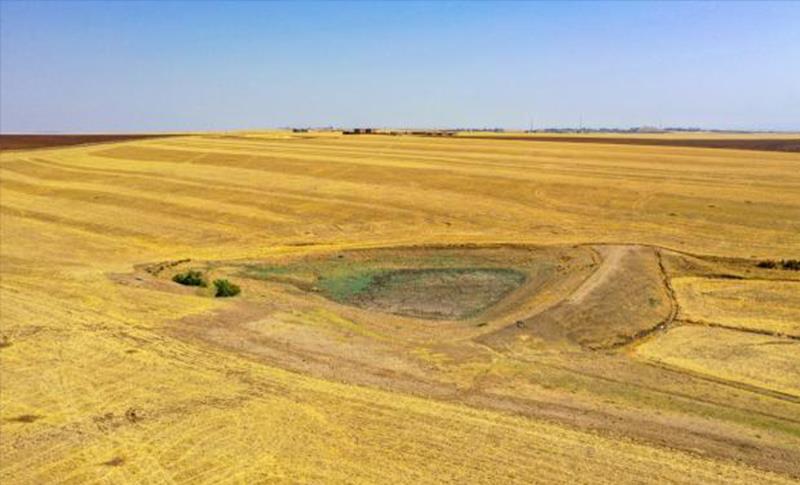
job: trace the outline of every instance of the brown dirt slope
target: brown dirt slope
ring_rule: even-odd
[[[502,347],[525,335],[551,340],[564,340],[592,349],[617,347],[669,320],[674,313],[658,262],[658,255],[653,248],[631,246],[606,246],[597,248],[603,260],[599,267],[574,293],[557,305],[542,313],[517,322],[484,338],[485,343],[497,347]]]

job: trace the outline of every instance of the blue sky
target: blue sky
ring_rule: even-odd
[[[245,129],[294,126],[490,127],[518,128],[555,126],[621,127],[649,125],[745,129],[800,130],[800,2],[670,3],[387,2],[383,3],[133,2],[2,2],[0,13],[0,132],[102,132]]]

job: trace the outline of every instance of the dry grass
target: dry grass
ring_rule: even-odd
[[[700,326],[688,326],[674,329],[656,341],[644,344],[637,350],[644,356],[675,366],[736,383],[744,383],[777,391],[800,398],[800,342],[767,336],[752,334],[725,329]]]
[[[293,137],[285,132],[167,138],[0,154],[0,308],[2,312],[0,478],[3,483],[86,482],[317,482],[474,483],[588,482],[788,483],[795,479],[800,437],[797,404],[696,377],[653,368],[621,352],[607,355],[532,337],[513,353],[503,354],[471,340],[561,300],[595,270],[587,248],[542,250],[560,263],[541,270],[542,286],[529,286],[488,314],[486,327],[448,322],[443,327],[344,306],[284,285],[237,280],[222,267],[211,267],[208,278],[229,277],[243,288],[241,296],[223,302],[174,284],[132,270],[135,265],[188,258],[202,266],[218,261],[252,261],[383,246],[504,242],[564,246],[589,243],[647,244],[706,255],[781,259],[800,247],[798,154],[705,149],[376,136]],[[753,345],[773,338],[695,327],[678,328],[645,343],[642,355],[718,378],[796,395],[797,345]],[[748,283],[740,289],[715,287],[704,304],[693,288],[679,288],[688,313],[771,327],[794,317],[791,309],[764,317],[747,305],[726,306],[721,290],[752,297],[763,290]],[[790,291],[777,289],[786,309],[793,302]]]
[[[720,280],[700,278],[678,278],[673,283],[681,305],[682,317],[699,321],[779,333],[796,336],[800,336],[800,281],[774,281]]]

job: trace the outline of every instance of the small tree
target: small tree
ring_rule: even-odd
[[[241,290],[239,286],[232,283],[226,279],[216,279],[213,283],[216,288],[215,297],[231,297],[235,296],[239,294]]]
[[[191,286],[195,286],[206,287],[207,284],[200,271],[195,271],[191,270],[183,273],[176,274],[172,280],[182,285]]]

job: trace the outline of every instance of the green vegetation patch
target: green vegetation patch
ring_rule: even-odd
[[[348,302],[357,296],[368,290],[375,282],[377,278],[387,273],[387,270],[372,269],[352,272],[347,271],[327,276],[321,276],[318,282],[318,286],[326,296],[336,301],[343,302]]]
[[[207,283],[203,277],[202,273],[199,271],[195,271],[191,270],[184,273],[177,274],[172,278],[174,282],[187,286],[193,286],[206,287]]]
[[[238,295],[241,291],[240,287],[232,283],[226,279],[218,279],[213,282],[216,289],[215,296],[218,297],[232,297]]]

